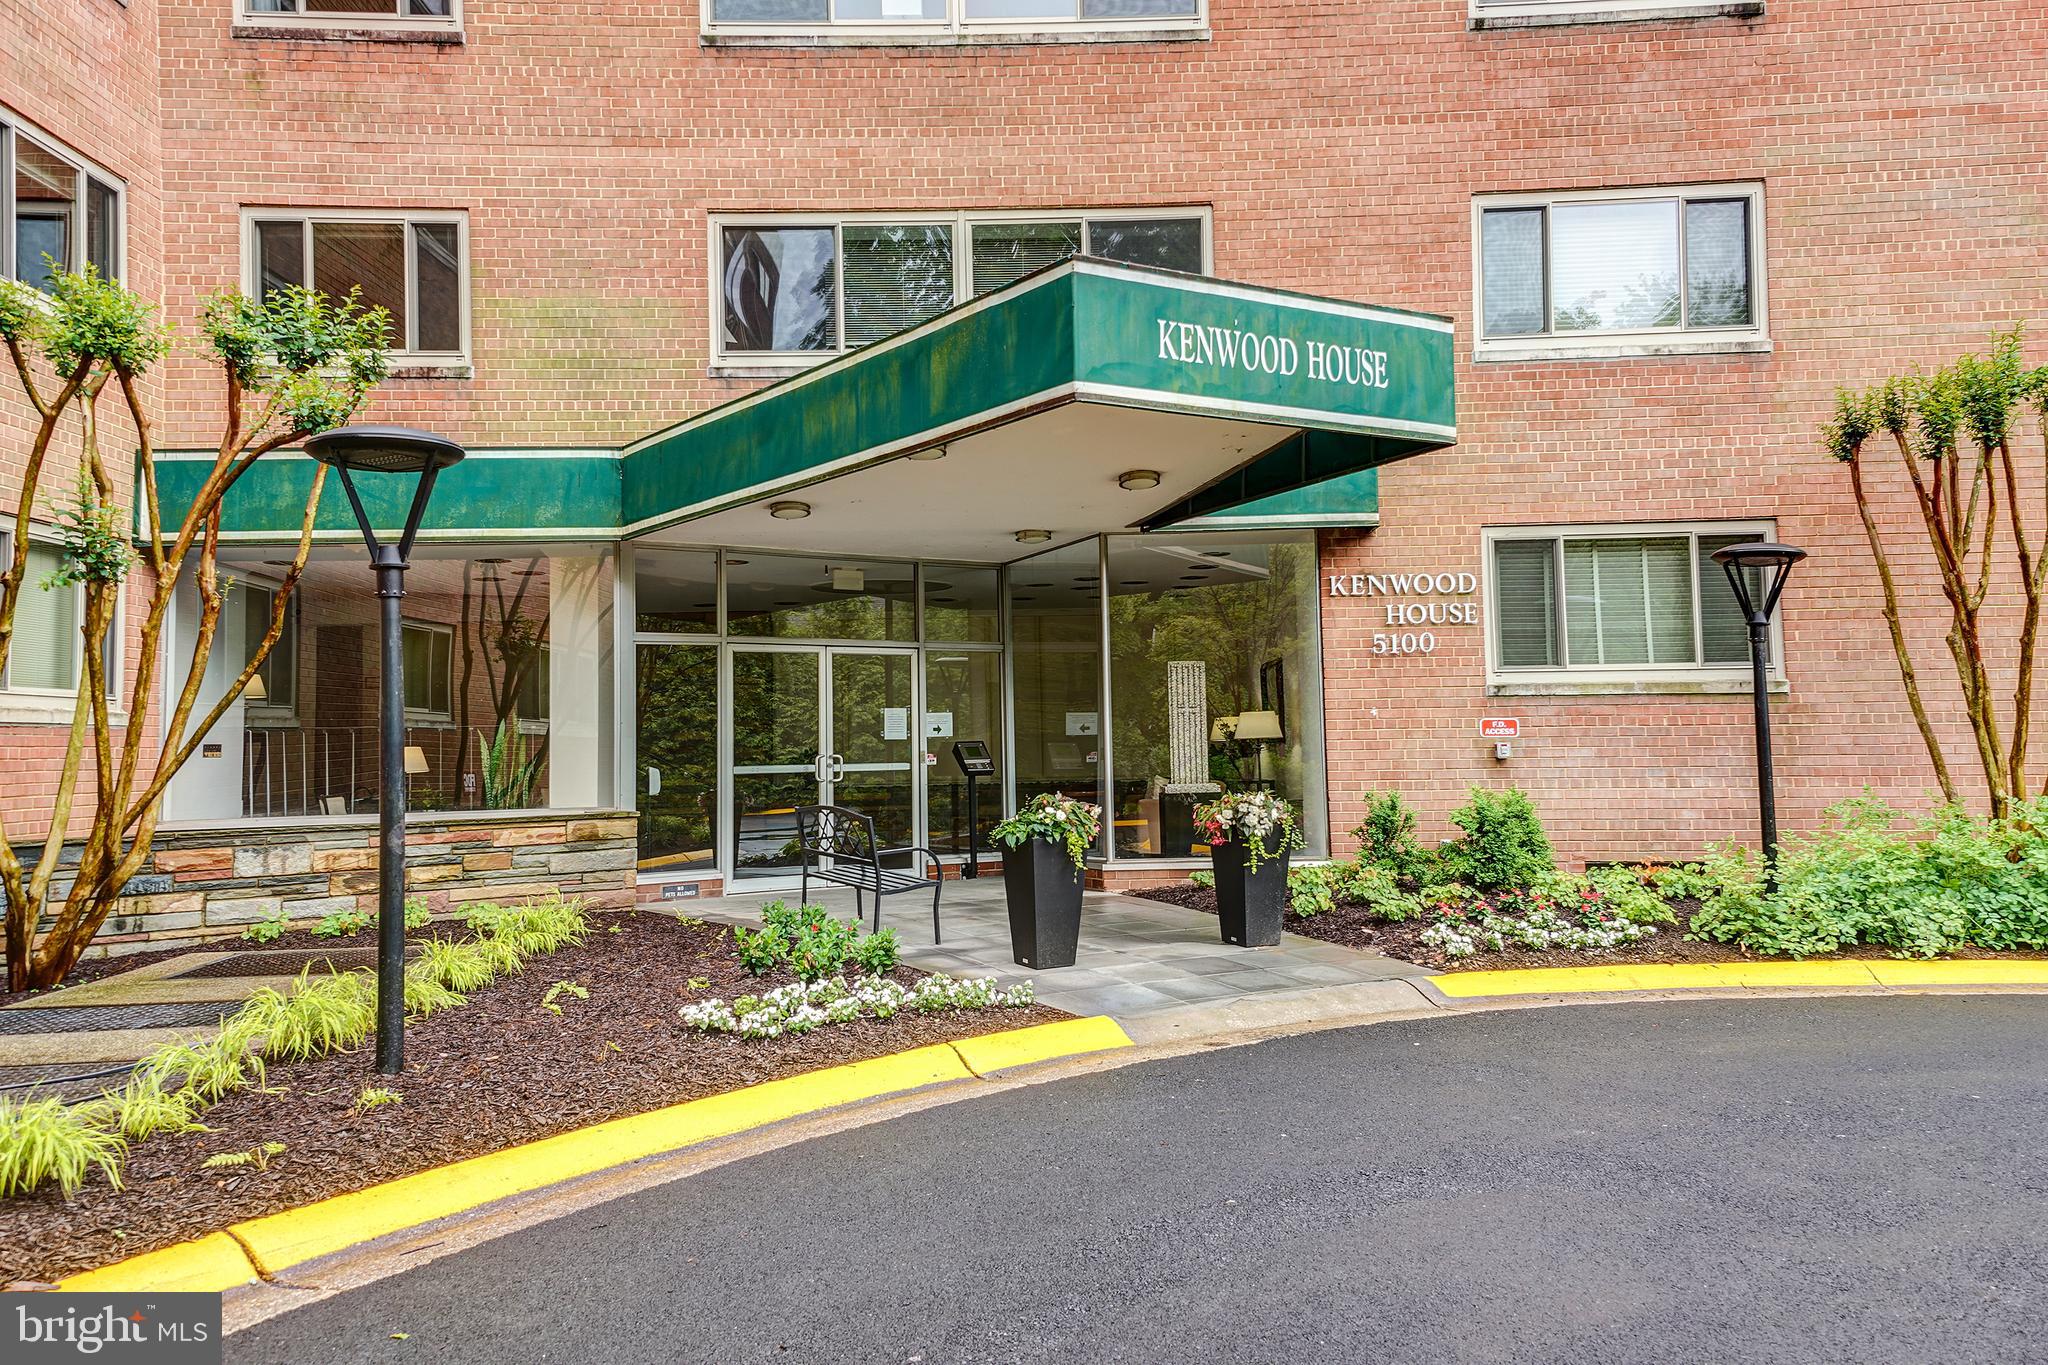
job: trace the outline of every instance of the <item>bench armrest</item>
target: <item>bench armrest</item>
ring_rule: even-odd
[[[875,861],[878,866],[882,858],[902,853],[921,853],[933,868],[942,868],[943,864],[936,854],[925,846],[907,845],[880,849],[875,852]]]

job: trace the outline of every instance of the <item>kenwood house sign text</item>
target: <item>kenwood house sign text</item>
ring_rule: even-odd
[[[1158,322],[1158,359],[1291,377],[1305,367],[1309,380],[1382,390],[1388,387],[1388,352],[1312,339],[1301,343],[1290,337],[1231,327],[1160,318]]]
[[[1435,653],[1439,638],[1431,627],[1477,625],[1476,575],[1467,571],[1371,574],[1336,574],[1327,576],[1327,596],[1372,598],[1384,606],[1386,631],[1373,634],[1372,654],[1392,656]]]

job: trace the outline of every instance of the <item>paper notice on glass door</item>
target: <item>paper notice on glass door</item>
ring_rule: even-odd
[[[882,708],[882,738],[886,741],[896,741],[905,740],[910,737],[909,708],[905,707]]]

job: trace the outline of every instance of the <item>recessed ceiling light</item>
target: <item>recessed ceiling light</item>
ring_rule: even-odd
[[[1120,586],[1141,587],[1149,585],[1149,580],[1119,580]]]
[[[801,606],[802,602],[795,600],[777,600],[772,604],[777,607],[788,608]]]
[[[742,566],[751,562],[748,559],[735,557],[728,557],[725,562],[730,566]]]
[[[948,445],[941,444],[936,446],[928,447],[910,453],[907,458],[914,461],[934,461],[944,458],[948,453]]]
[[[1226,558],[1230,557],[1230,552],[1223,550],[1205,550],[1201,552],[1207,556],[1215,558]]]
[[[1014,600],[1020,602],[1031,602],[1036,600],[1035,596],[1025,595],[1017,595]]]
[[[1051,539],[1051,531],[1042,529],[1026,529],[1014,532],[1014,539],[1020,543],[1041,543]]]
[[[1077,575],[1072,578],[1072,581],[1077,584],[1090,584],[1096,582],[1096,575],[1091,574],[1087,575]]]
[[[1161,476],[1156,470],[1134,469],[1120,474],[1117,481],[1120,488],[1131,491],[1137,491],[1157,487],[1161,481]]]
[[[932,597],[928,599],[933,605],[949,605],[956,604],[959,599],[948,597]]]
[[[1052,588],[1053,584],[1049,582],[1030,582],[1017,585],[1023,587],[1037,589]]]
[[[811,515],[812,508],[808,503],[792,500],[771,502],[767,508],[771,516],[778,519],[803,519]]]

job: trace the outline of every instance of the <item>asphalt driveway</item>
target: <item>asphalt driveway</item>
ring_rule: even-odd
[[[264,1323],[227,1340],[230,1362],[841,1361],[1427,1362],[1446,1361],[1980,1362],[2048,1360],[2048,996],[1872,998],[1581,1006],[1386,1023],[1153,1062],[954,1104],[762,1155],[572,1215]]]

